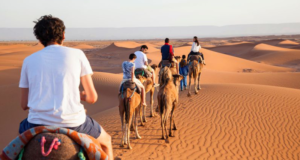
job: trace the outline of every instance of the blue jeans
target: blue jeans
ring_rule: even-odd
[[[86,120],[83,124],[76,127],[63,127],[66,128],[71,129],[81,133],[84,133],[89,135],[97,139],[100,136],[101,132],[101,128],[97,121],[88,116],[86,116]],[[42,126],[44,125],[37,124],[33,124],[27,121],[27,118],[20,123],[19,132],[21,134],[27,130],[38,126]]]
[[[183,86],[186,87],[187,87],[187,76],[183,76],[185,77],[181,80],[180,84],[181,90],[183,90]]]

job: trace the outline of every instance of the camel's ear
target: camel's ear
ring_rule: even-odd
[[[175,59],[178,60],[182,57],[179,56],[175,56]]]
[[[150,68],[154,68],[152,69],[156,70],[157,67],[159,67],[155,64],[154,64],[150,66],[152,67]]]
[[[148,79],[146,77],[142,77],[143,81],[146,81]]]
[[[181,81],[183,78],[183,76],[181,75],[173,75],[173,78],[176,80]]]
[[[184,77],[181,75],[179,77],[179,81],[181,81]]]

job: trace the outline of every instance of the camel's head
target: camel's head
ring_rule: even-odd
[[[137,75],[136,78],[142,82],[140,83],[144,83],[147,79],[147,78],[141,75]]]
[[[158,68],[158,65],[154,64],[152,64],[151,67],[155,72],[156,68]]]
[[[173,79],[175,86],[179,86],[180,84],[180,82],[183,78],[183,76],[181,75],[173,75]]]
[[[170,71],[169,67],[165,67],[161,69],[159,75],[159,82],[162,87],[164,83],[165,84],[169,81],[167,80],[171,80],[173,79],[171,69]]]
[[[175,56],[174,58],[179,62],[181,58],[180,56]]]

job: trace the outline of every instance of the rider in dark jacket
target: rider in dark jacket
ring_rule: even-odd
[[[169,45],[169,40],[167,37],[165,40],[165,46],[164,44],[161,48],[162,60],[169,60],[170,62],[174,62],[176,64],[177,74],[179,74],[179,65],[177,61],[174,57],[174,50],[172,45]]]

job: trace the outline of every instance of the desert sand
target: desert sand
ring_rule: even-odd
[[[204,45],[201,50],[204,54],[207,65],[204,67],[201,77],[201,83],[202,89],[197,96],[193,93],[192,97],[187,97],[187,91],[179,92],[179,104],[175,112],[175,116],[178,129],[168,143],[161,139],[160,116],[149,118],[145,127],[138,126],[142,139],[135,139],[133,133],[131,140],[132,150],[119,147],[122,135],[120,117],[118,111],[117,95],[122,76],[121,63],[127,59],[130,53],[137,51],[142,44],[148,45],[149,49],[147,54],[150,64],[158,64],[160,60],[160,47],[164,44],[162,40],[136,41],[97,42],[69,42],[64,45],[84,50],[94,70],[93,80],[100,99],[93,105],[84,103],[88,115],[96,119],[113,138],[114,156],[118,159],[290,159],[300,159],[300,153],[300,74],[299,70],[300,58],[300,43],[286,39],[273,39],[275,40],[247,41],[232,42],[225,40],[219,40],[208,42],[199,42]],[[22,63],[25,57],[43,48],[42,44],[33,43],[0,43],[0,119],[1,129],[0,148],[1,150],[14,138],[18,135],[18,129],[20,121],[27,117],[27,113],[20,108],[20,91],[18,85]],[[175,46],[175,56],[188,55],[192,43],[184,40],[170,41]],[[157,98],[155,93],[154,103],[155,109],[157,105]]]

